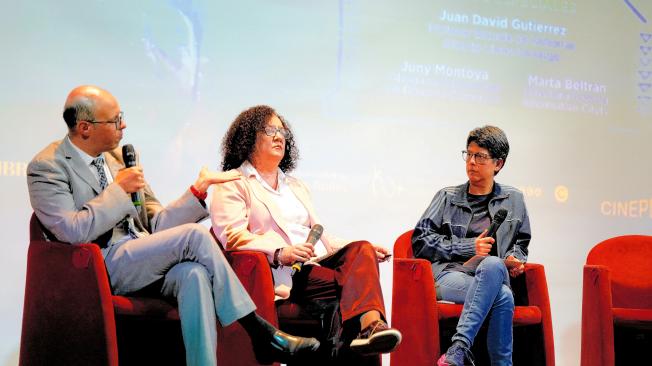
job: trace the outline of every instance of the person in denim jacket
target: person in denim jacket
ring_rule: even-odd
[[[417,224],[412,237],[412,246],[415,257],[431,261],[438,299],[464,304],[451,347],[438,361],[437,365],[464,365],[465,360],[474,361],[470,349],[483,322],[488,317],[488,336],[487,345],[492,365],[512,365],[512,320],[514,309],[514,299],[509,283],[509,276],[516,277],[523,273],[531,237],[529,220],[522,193],[516,188],[495,182],[494,178],[504,166],[509,152],[509,144],[505,134],[499,127],[485,126],[471,130],[467,139],[466,150],[462,151],[469,181],[461,185],[444,188],[438,192]],[[487,229],[499,209],[507,210],[506,220],[499,226],[494,237],[487,237]]]

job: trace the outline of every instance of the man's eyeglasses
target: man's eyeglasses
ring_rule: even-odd
[[[289,135],[289,131],[286,129],[282,127],[267,126],[263,128],[264,133],[268,136],[273,136],[278,132],[283,138],[287,138]]]
[[[473,158],[475,158],[475,162],[478,164],[483,164],[487,163],[488,160],[494,159],[490,156],[486,154],[482,153],[470,153],[469,151],[463,150],[462,153],[463,161],[468,162]]]
[[[111,123],[115,125],[116,130],[119,130],[122,124],[124,116],[124,112],[120,111],[118,115],[115,119],[107,121],[87,121],[88,123],[95,124],[107,124]]]

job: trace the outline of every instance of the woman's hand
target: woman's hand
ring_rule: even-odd
[[[306,262],[311,258],[315,256],[314,249],[314,245],[306,242],[306,243],[295,244],[291,246],[283,247],[279,255],[279,261],[281,265],[287,266],[291,265],[296,262]]]
[[[509,267],[509,272],[511,277],[516,277],[520,275],[524,272],[524,264],[518,259],[512,255],[510,255],[506,258],[506,262],[511,262]]]
[[[193,185],[199,193],[203,193],[207,191],[209,187],[213,184],[222,183],[232,181],[238,179],[242,176],[240,172],[236,170],[227,171],[227,172],[210,171],[204,166],[200,171],[199,175],[196,181]]]
[[[378,262],[383,262],[388,260],[391,256],[391,254],[389,250],[383,247],[379,246],[373,245],[377,258]]]
[[[482,256],[486,256],[490,253],[492,246],[495,242],[494,238],[490,237],[485,237],[489,230],[484,230],[475,240],[475,247],[476,255]]]

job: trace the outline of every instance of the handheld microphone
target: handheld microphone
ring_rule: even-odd
[[[319,224],[312,225],[312,227],[306,240],[307,243],[315,244],[321,236],[323,232],[323,226]],[[292,266],[292,274],[293,276],[296,272],[300,272],[303,266],[304,262],[295,262]]]
[[[122,152],[123,158],[126,168],[129,168],[137,165],[136,158],[136,153],[133,145],[129,144],[125,144],[122,148]],[[132,202],[138,209],[142,204],[139,193],[136,192],[131,193]]]
[[[493,220],[488,229],[488,231],[485,237],[494,237],[499,227],[504,221],[506,218],[507,214],[507,210],[502,208],[498,210],[494,216]]]

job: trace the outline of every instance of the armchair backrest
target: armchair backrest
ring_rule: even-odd
[[[411,239],[414,230],[409,230],[398,237],[395,242],[393,250],[394,252],[394,258],[414,258],[413,253]]]
[[[634,235],[628,235],[611,238],[601,242],[592,248],[587,257],[586,265],[602,265],[608,268],[610,272],[612,291],[612,302],[614,307],[648,309],[652,308],[652,266],[650,265],[652,256],[652,236]]]
[[[49,231],[43,227],[41,223],[38,219],[35,213],[32,213],[30,220],[30,241],[43,241],[53,237]]]
[[[110,286],[99,247],[94,244],[71,245],[57,241],[42,225],[34,213],[30,220],[30,242],[28,251],[20,358],[20,365],[45,364],[54,362],[61,364],[118,365],[116,329]],[[52,237],[53,241],[48,243],[47,239]]]

